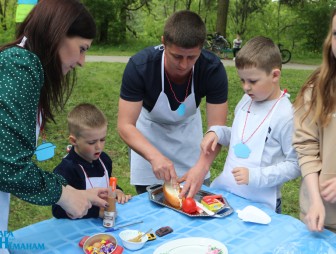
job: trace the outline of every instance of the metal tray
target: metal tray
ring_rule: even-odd
[[[234,211],[225,198],[223,197],[224,202],[224,206],[213,215],[210,215],[204,212],[196,214],[190,214],[186,213],[181,210],[175,208],[166,203],[164,198],[163,191],[163,186],[159,184],[153,184],[155,185],[148,186],[146,189],[148,193],[149,197],[150,200],[160,205],[164,206],[191,217],[225,217],[229,215]],[[204,196],[212,195],[216,195],[213,193],[202,190],[201,190],[194,195],[194,199],[200,202]]]

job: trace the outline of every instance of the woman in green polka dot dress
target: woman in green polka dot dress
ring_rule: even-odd
[[[107,205],[106,201],[100,198],[106,196],[106,189],[92,189],[91,191],[77,190],[68,185],[64,178],[59,175],[44,171],[31,161],[36,147],[38,132],[48,120],[54,121],[53,111],[62,109],[71,91],[76,79],[73,69],[84,64],[86,52],[89,48],[96,33],[96,27],[93,19],[84,6],[77,0],[42,0],[33,9],[19,28],[16,40],[0,48],[0,183],[0,230],[6,230],[8,221],[9,197],[9,192],[28,202],[39,205],[48,205],[57,204],[64,208],[73,218],[79,218],[85,215],[92,205],[103,206]]]

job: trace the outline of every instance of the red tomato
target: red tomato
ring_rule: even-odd
[[[196,203],[194,199],[190,197],[189,197],[185,199],[184,199],[182,203],[182,210],[187,213],[192,214],[190,213],[194,213],[198,210],[197,209]]]

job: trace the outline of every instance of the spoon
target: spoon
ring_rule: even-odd
[[[141,235],[139,235],[135,237],[128,240],[130,242],[140,242],[143,236],[152,231],[152,228],[150,229]]]

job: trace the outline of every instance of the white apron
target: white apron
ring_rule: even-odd
[[[252,171],[255,168],[260,168],[261,161],[270,122],[272,115],[279,103],[277,103],[270,114],[248,142],[245,144],[250,148],[251,152],[247,159],[239,158],[234,154],[233,146],[241,142],[241,139],[248,107],[250,105],[251,99],[246,96],[244,101],[236,114],[232,125],[231,132],[230,146],[227,158],[225,163],[223,172],[212,182],[211,187],[220,189],[224,189],[237,195],[256,202],[260,202],[268,205],[271,209],[275,210],[276,206],[276,200],[277,190],[276,186],[272,187],[258,188],[245,185],[237,185],[232,173],[232,169],[236,167],[245,167]],[[250,111],[245,129],[244,142],[252,134],[263,120],[273,105],[273,103],[268,105],[266,110],[263,103],[257,106],[256,103],[253,103]]]
[[[137,129],[146,137],[148,141],[152,144],[165,156],[173,162],[178,177],[183,176],[198,160],[200,153],[200,145],[203,135],[202,122],[200,109],[196,107],[194,88],[194,81],[192,76],[191,87],[191,93],[183,103],[185,106],[185,114],[181,117],[177,111],[172,111],[167,97],[164,91],[164,53],[163,51],[161,67],[162,90],[151,112],[148,112],[143,106],[136,124]],[[149,185],[157,183],[162,183],[162,181],[157,179],[153,173],[151,164],[136,152],[131,149],[131,184],[136,185]],[[208,173],[205,178],[209,178],[210,174]]]
[[[101,164],[104,169],[104,176],[100,177],[88,177],[82,165],[78,164],[81,168],[84,174],[86,183],[86,190],[91,189],[96,187],[103,188],[107,188],[109,187],[109,183],[108,174],[107,170],[104,164],[100,158],[99,159],[99,160]]]

